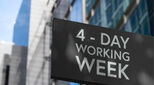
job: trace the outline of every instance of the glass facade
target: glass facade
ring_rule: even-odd
[[[137,7],[133,12],[126,25],[122,30],[127,31],[128,30],[127,25],[128,24],[131,26],[128,28],[132,30],[129,32],[139,33],[137,34],[151,35],[150,30],[150,24],[149,19],[147,6],[147,2],[145,0],[141,0],[141,1]]]
[[[99,26],[101,25],[101,11],[100,7],[101,9],[100,4],[98,4],[96,9],[95,12],[94,16],[90,19],[89,24],[91,24]]]
[[[111,23],[110,22],[112,19],[111,15],[112,17],[112,5],[110,5],[112,4],[108,5],[108,10],[106,10],[107,19],[107,23]]]
[[[30,12],[30,0],[23,0],[22,5],[21,3],[21,7],[18,14],[15,25],[14,25],[13,40],[13,41],[16,45],[25,46],[27,47],[28,45],[28,38],[29,26]]]
[[[154,17],[154,6],[152,2],[154,1],[152,0],[146,0],[147,3],[148,13],[150,24],[150,29],[151,27],[150,31],[152,36],[154,36],[154,26],[153,28],[154,22],[153,23]]]
[[[130,2],[126,0],[123,1],[119,0],[100,0],[100,2],[98,3],[93,16],[90,18],[89,23],[90,24],[99,26],[111,28],[115,28],[115,27],[123,14],[127,7]],[[87,4],[90,4],[90,0],[88,3],[86,1],[86,5]],[[88,8],[86,8],[88,10],[86,10],[87,12],[85,13],[89,13]],[[92,4],[96,2],[91,2],[91,6],[92,5],[94,5]],[[96,0],[92,0],[94,1]],[[125,5],[126,3],[127,5]],[[85,6],[87,7],[87,5]]]
[[[96,0],[86,0],[86,15],[87,17],[89,13],[92,8],[92,7],[94,4]]]
[[[97,5],[95,9],[94,14],[90,19],[88,22],[89,22],[89,24],[105,27],[114,29],[117,25],[124,13],[130,4],[132,0],[100,0],[100,1]],[[124,31],[137,33],[147,35],[152,35],[153,33],[152,16],[150,19],[150,15],[153,16],[153,12],[150,11],[154,9],[151,9],[149,12],[149,5],[146,5],[151,1],[145,0],[141,0],[139,4],[135,9],[128,20],[127,23],[122,30]],[[94,1],[96,0],[86,0],[86,13],[89,13],[89,11],[95,2]]]
[[[71,10],[69,18],[71,21],[82,22],[82,0],[76,0],[72,8],[72,12]]]

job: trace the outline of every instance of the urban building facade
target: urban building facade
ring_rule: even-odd
[[[9,62],[10,56],[8,55],[11,55],[11,50],[12,52],[11,46],[3,43],[0,43],[0,51],[1,49],[0,54],[0,58],[1,56],[0,61],[0,83],[1,85],[5,85],[6,81],[8,81],[8,78],[6,77],[7,75],[6,69],[10,68],[9,67]],[[5,49],[4,50],[4,48],[5,48]],[[7,62],[7,60],[8,60],[8,61]]]
[[[140,1],[130,16],[130,18],[129,18],[127,23],[126,24],[123,28],[122,30],[135,33],[146,35],[153,36],[153,31],[154,27],[153,29],[153,24],[151,20],[153,15],[149,15],[150,11],[147,9],[149,8],[148,5],[149,1],[150,3],[153,1],[147,0],[140,0]]]
[[[28,40],[29,26],[30,12],[30,0],[23,0],[23,1],[20,8],[19,12],[17,16],[16,22],[14,26],[13,35],[13,41],[16,45],[25,46],[27,47],[28,45]]]
[[[64,19],[78,22],[87,23],[94,25],[100,26],[108,28],[121,30],[129,32],[137,33],[147,35],[151,35],[153,36],[153,14],[151,1],[152,2],[154,1],[150,0],[125,0],[123,1],[119,0],[113,1],[115,0],[69,0],[70,2],[70,6],[69,6],[64,18]],[[62,0],[58,0],[56,1],[60,1]]]
[[[27,68],[26,85],[51,85],[52,83],[51,76],[50,72],[51,68],[50,60],[51,56],[50,57],[51,53],[50,47],[51,41],[51,10],[54,4],[55,0],[31,0],[31,5],[30,3],[31,8],[30,13],[30,23],[29,32],[28,49],[28,55]],[[60,83],[59,85],[61,85]]]
[[[51,51],[50,47],[52,43],[52,22],[53,18],[58,18],[72,21],[90,24],[103,27],[131,32],[147,35],[152,35],[153,37],[153,12],[151,8],[151,4],[152,0],[23,0],[23,5],[21,6],[21,10],[18,15],[17,21],[14,28],[14,38],[13,40],[15,44],[20,45],[26,46],[28,51],[27,55],[27,59],[23,58],[18,58],[21,59],[25,59],[27,63],[26,66],[26,75],[24,74],[26,78],[26,80],[25,84],[28,85],[79,85],[81,84],[66,82],[68,81],[63,81],[59,80],[51,79]],[[21,18],[26,21],[21,21],[20,22],[20,17]],[[20,83],[19,83],[16,85],[25,85]],[[27,11],[22,12],[22,10],[26,10]],[[25,24],[20,25],[21,22]],[[7,67],[7,64],[3,64],[6,65]],[[25,5],[28,4],[30,5]],[[26,12],[25,14],[23,13]]]
[[[151,10],[147,10],[151,7],[147,7],[150,6],[147,4],[153,1],[147,0],[115,0],[117,1],[111,0],[86,0],[86,17],[88,20],[89,24],[105,27],[115,29],[117,29],[125,31],[130,32],[147,35],[153,35],[153,24],[151,20],[153,19],[153,13],[151,12],[152,8]],[[118,25],[123,22],[124,24],[124,26],[123,27],[119,27]],[[130,10],[132,11],[129,11]]]
[[[18,46],[10,44],[0,43],[0,58],[1,56],[0,61],[0,85],[26,85],[26,68],[27,60],[26,62],[27,58],[27,49],[26,47]]]

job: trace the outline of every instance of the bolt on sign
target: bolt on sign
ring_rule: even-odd
[[[95,26],[68,21],[58,19],[54,19],[53,24],[52,41],[51,50],[52,48],[51,69],[51,77],[55,79],[65,80],[70,81],[82,83],[91,84],[98,85],[96,84],[115,85],[141,85],[146,82],[152,82],[153,84],[154,74],[154,38],[152,37],[126,32]]]

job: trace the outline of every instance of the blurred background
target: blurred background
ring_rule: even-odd
[[[154,36],[154,21],[153,23],[154,17],[154,12],[153,14],[154,9],[153,0],[10,0],[0,0],[0,31],[1,29],[0,38],[0,85],[81,85],[77,83],[55,80],[51,80],[51,61],[51,51],[50,46],[52,42],[52,22],[53,18],[63,19],[83,23],[104,27],[111,29],[121,30],[149,36]],[[144,78],[137,82],[142,82],[141,85],[153,85],[154,79],[149,77],[144,73],[140,76]]]

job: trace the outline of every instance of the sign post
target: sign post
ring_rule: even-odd
[[[100,27],[84,24],[67,21],[58,19],[54,19],[53,28],[52,54],[51,66],[51,74],[52,78],[70,81],[82,83],[92,84],[96,84],[119,85],[140,85],[142,78],[140,78],[140,76],[145,75],[148,77],[153,79],[154,72],[153,68],[154,62],[153,63],[154,55],[154,38],[152,37],[137,34],[126,32]]]

